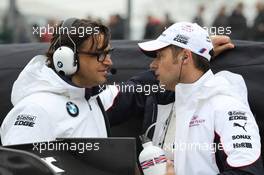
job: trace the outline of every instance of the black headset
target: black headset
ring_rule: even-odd
[[[57,72],[64,75],[71,75],[77,72],[79,66],[78,61],[78,57],[76,45],[72,38],[70,36],[70,32],[73,25],[78,19],[76,18],[71,18],[64,20],[60,28],[59,29],[59,38],[55,41],[53,45],[53,46],[55,50],[55,46],[59,40],[59,47],[54,52],[53,57],[53,61],[54,67],[56,71]],[[73,45],[73,51],[69,46],[65,46],[61,45],[61,32],[64,32],[65,30],[64,30],[65,28],[67,33],[66,34]]]

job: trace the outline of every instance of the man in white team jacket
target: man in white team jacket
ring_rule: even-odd
[[[205,29],[196,24],[185,22],[180,22],[173,25],[167,29],[155,40],[142,43],[139,43],[139,47],[147,54],[156,54],[155,58],[149,66],[153,69],[158,80],[169,90],[175,91],[175,100],[174,109],[176,117],[172,116],[164,138],[163,143],[172,141],[174,146],[174,166],[176,175],[229,175],[254,174],[258,175],[263,174],[263,169],[260,156],[261,148],[259,130],[254,117],[249,107],[247,99],[247,90],[243,78],[239,75],[225,71],[215,74],[211,71],[209,62],[213,53],[213,45]],[[172,174],[170,170],[167,174]]]
[[[8,114],[2,124],[1,129],[1,137],[3,145],[8,145],[37,142],[54,140],[59,137],[107,137],[107,130],[105,126],[104,114],[102,111],[110,108],[114,99],[119,91],[114,87],[110,87],[101,93],[93,93],[93,87],[103,83],[107,80],[107,73],[112,65],[112,61],[110,57],[111,48],[109,43],[110,35],[109,29],[105,26],[96,22],[71,18],[62,23],[60,27],[68,28],[67,30],[54,33],[47,55],[39,55],[34,57],[27,65],[20,74],[13,86],[11,100],[14,107]],[[83,37],[76,33],[68,31],[75,28],[93,29],[92,33],[85,33]],[[100,100],[102,105],[98,104]]]

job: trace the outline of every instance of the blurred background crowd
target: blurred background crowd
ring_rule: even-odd
[[[34,29],[39,29],[39,27],[55,26],[63,19],[70,17],[86,18],[99,21],[110,27],[112,35],[112,39],[151,39],[157,37],[165,28],[178,21],[190,21],[195,22],[208,29],[211,34],[224,34],[229,35],[233,39],[245,40],[264,41],[264,4],[263,0],[242,0],[244,1],[234,0],[230,1],[224,0],[121,0],[114,0],[110,1],[102,0],[75,0],[74,4],[68,0],[45,1],[45,3],[40,0],[1,0],[0,5],[0,43],[15,43],[38,42],[49,42],[51,38],[51,33],[47,31],[40,36],[34,32]]]

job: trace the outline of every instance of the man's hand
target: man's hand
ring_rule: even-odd
[[[212,43],[214,47],[214,57],[218,56],[218,55],[224,51],[229,49],[233,49],[235,47],[234,44],[231,43],[231,39],[227,36],[221,35],[213,35],[215,36],[211,36]]]
[[[172,161],[168,160],[167,161],[166,170],[166,174],[164,175],[175,175],[174,166]]]

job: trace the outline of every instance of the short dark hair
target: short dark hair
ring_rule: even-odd
[[[195,67],[200,70],[204,72],[206,72],[210,69],[210,65],[209,61],[205,58],[199,55],[192,52],[192,56],[194,63]],[[171,45],[173,55],[176,56],[179,52],[179,51],[183,50],[183,48],[173,45]],[[213,50],[212,49],[209,53],[212,57],[213,53]]]
[[[204,72],[206,72],[210,69],[210,65],[209,61],[205,58],[197,54],[193,53],[192,54],[192,55],[195,67],[200,70]]]
[[[91,45],[91,49],[95,49],[96,53],[97,52],[103,51],[108,45],[110,40],[110,32],[109,28],[102,24],[98,22],[84,19],[76,19],[73,23],[71,27],[75,27],[77,29],[81,27],[87,29],[85,28],[97,29],[97,33],[93,32],[85,32],[84,31],[83,36],[80,36],[78,32],[72,32],[74,33],[69,32],[69,34],[76,46],[76,50],[78,51],[78,49],[82,46],[83,42],[87,40],[87,39],[91,39],[92,44]],[[58,48],[62,45],[63,46],[67,46],[71,48],[71,49],[75,49],[73,44],[67,35],[67,33],[59,34],[59,32],[55,33],[54,31],[50,44],[50,46],[47,52],[46,51],[46,55],[48,58],[48,65],[49,67],[53,67],[53,60],[52,58],[55,51]],[[103,44],[99,46],[99,34],[102,34],[104,37]],[[62,25],[62,22],[61,24],[57,26],[55,31],[59,31],[59,30]],[[61,37],[60,41],[58,41],[59,37]]]

